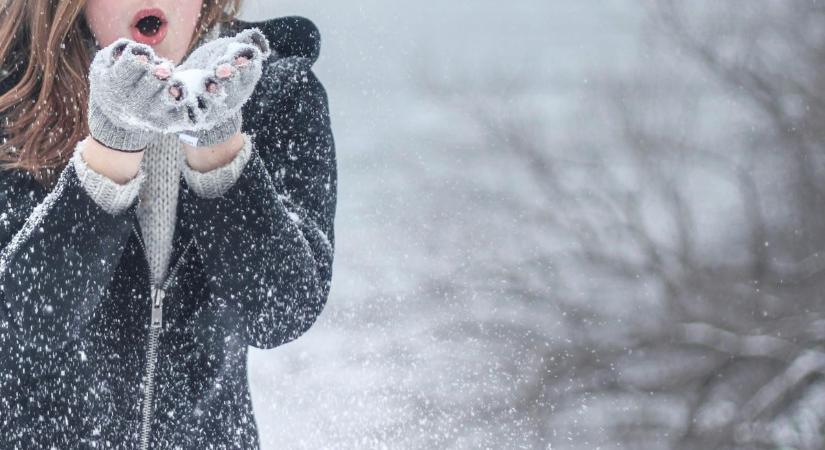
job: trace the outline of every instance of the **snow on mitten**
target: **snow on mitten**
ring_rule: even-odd
[[[91,64],[89,73],[90,85],[88,124],[91,136],[108,147],[125,152],[134,152],[142,150],[172,123],[180,122],[185,110],[169,92],[170,79],[174,66],[172,62],[156,56],[151,47],[126,39],[119,39],[97,52]]]
[[[223,142],[241,129],[241,108],[251,95],[261,77],[263,64],[271,54],[268,40],[258,28],[252,28],[243,31],[232,37],[220,38],[207,43],[196,49],[176,70],[172,78],[173,92],[180,94],[187,109],[188,120],[181,128],[172,127],[169,132],[178,132],[181,141],[192,146],[203,147]]]

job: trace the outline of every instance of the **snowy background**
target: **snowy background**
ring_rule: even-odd
[[[276,350],[251,352],[250,377],[263,448],[679,448],[822,448],[825,397],[822,298],[825,178],[822,173],[825,41],[825,16],[816,2],[670,2],[518,0],[389,1],[247,0],[242,17],[250,21],[293,14],[312,19],[322,32],[322,53],[314,69],[329,93],[339,170],[335,265],[331,298],[317,323],[303,337]]]

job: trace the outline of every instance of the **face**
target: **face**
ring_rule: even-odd
[[[85,17],[101,48],[105,47],[119,38],[128,38],[151,46],[157,54],[179,64],[186,53],[193,35],[201,10],[203,0],[87,0],[84,12]]]

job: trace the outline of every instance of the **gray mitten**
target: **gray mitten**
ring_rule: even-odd
[[[91,136],[108,147],[125,152],[139,152],[173,123],[180,122],[185,110],[169,92],[169,79],[174,68],[173,62],[157,57],[151,47],[126,39],[119,39],[96,53],[90,68],[90,89],[88,123]]]
[[[261,76],[263,63],[270,55],[270,48],[267,39],[259,29],[253,28],[241,32],[232,37],[220,38],[205,44],[193,51],[186,61],[176,68],[171,80],[173,95],[180,94],[180,100],[186,107],[188,120],[178,126],[173,126],[166,131],[178,133],[182,142],[199,147],[209,146],[225,141],[240,130],[242,121],[241,108],[253,92]]]

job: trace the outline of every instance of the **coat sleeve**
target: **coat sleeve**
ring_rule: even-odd
[[[212,301],[226,318],[225,323],[248,344],[260,348],[272,348],[294,340],[309,329],[324,308],[330,290],[334,249],[334,224],[337,178],[335,151],[325,90],[310,68],[312,61],[305,58],[283,58],[268,68],[244,111],[244,128],[255,132],[251,142],[251,156],[236,182],[221,196],[212,198],[198,196],[182,181],[183,222],[195,237],[204,267]]]
[[[79,337],[106,293],[129,235],[134,214],[134,205],[116,216],[108,212],[93,200],[82,186],[73,164],[69,163],[64,169],[53,189],[48,193],[27,172],[17,169],[3,170],[0,174],[0,246],[0,291],[2,298],[0,309],[0,325],[13,341],[34,346],[39,350],[54,350]]]

